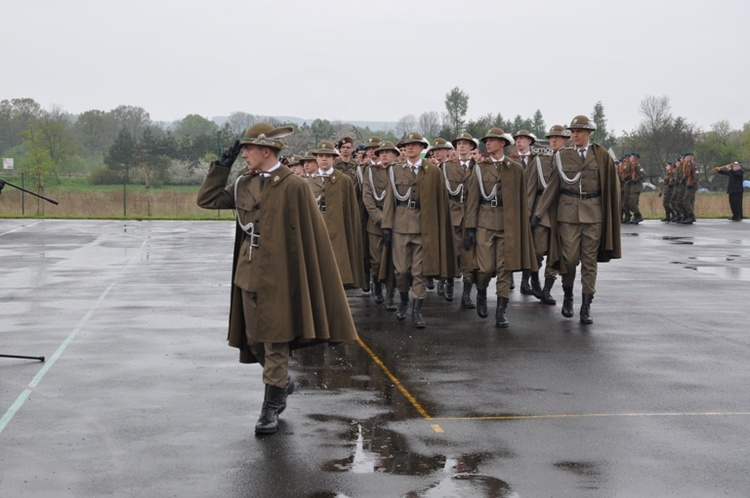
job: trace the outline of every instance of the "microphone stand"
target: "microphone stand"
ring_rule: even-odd
[[[40,194],[30,191],[7,181],[0,179],[0,194],[2,193],[2,189],[7,185],[45,200],[56,205],[60,204],[58,201],[44,196]],[[0,354],[0,357],[4,358],[27,359],[37,360],[41,362],[45,361],[45,356],[28,356],[16,355]]]

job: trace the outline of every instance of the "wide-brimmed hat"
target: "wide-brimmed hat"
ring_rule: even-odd
[[[332,142],[323,140],[318,144],[318,148],[311,151],[312,154],[316,156],[322,154],[326,154],[335,156],[339,156],[339,153]]]
[[[240,140],[240,145],[254,145],[281,149],[286,148],[286,144],[281,139],[293,133],[293,128],[289,127],[275,127],[267,123],[260,122],[255,124],[248,128],[244,135]]]
[[[454,148],[452,144],[445,139],[441,138],[436,138],[433,142],[430,147],[431,150],[438,150],[442,149],[447,150],[453,150]]]
[[[553,136],[557,136],[565,138],[569,138],[571,134],[570,135],[570,131],[565,129],[562,125],[556,124],[551,127],[548,132],[545,136],[545,138],[549,138]]]
[[[382,141],[379,147],[374,151],[375,155],[379,155],[382,151],[390,151],[395,152],[396,156],[400,155],[400,151],[392,142],[388,141]]]
[[[377,148],[381,145],[382,141],[381,137],[376,136],[372,136],[366,141],[364,145],[364,149],[373,148]]]
[[[531,146],[535,143],[537,139],[535,135],[524,129],[521,129],[511,136],[514,140],[518,138],[519,137],[526,137],[530,139],[531,141]]]
[[[300,163],[306,162],[309,161],[317,161],[316,157],[313,155],[313,151],[311,150],[309,151],[308,151],[300,157]]]
[[[429,146],[429,141],[426,140],[420,133],[416,132],[410,132],[405,136],[401,142],[404,145],[415,143],[419,143],[423,145],[423,148]]]
[[[299,165],[301,161],[301,156],[299,155],[294,155],[290,157],[288,162],[287,165],[289,167],[297,165]]]
[[[452,145],[456,147],[459,140],[465,140],[471,143],[472,145],[471,146],[472,150],[476,148],[477,144],[475,140],[472,136],[472,135],[467,132],[461,132],[463,133],[459,133],[457,137],[451,141]]]
[[[501,128],[491,128],[485,135],[485,136],[480,139],[483,143],[486,143],[487,139],[492,138],[496,138],[504,140],[506,142],[506,146],[514,144],[514,142],[511,136],[503,131]]]
[[[578,115],[573,118],[570,125],[566,128],[569,130],[577,129],[581,129],[593,131],[596,131],[597,127],[595,123],[591,119],[584,115]]]

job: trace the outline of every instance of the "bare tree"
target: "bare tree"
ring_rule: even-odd
[[[239,111],[231,114],[228,120],[229,130],[233,136],[242,136],[247,129],[257,122],[256,116],[243,112]]]
[[[412,114],[408,114],[399,119],[396,125],[396,132],[397,136],[402,137],[411,132],[416,130],[417,124],[417,118]]]
[[[418,127],[423,136],[434,138],[439,134],[441,126],[440,113],[433,111],[432,111],[422,113],[419,117],[419,123]]]

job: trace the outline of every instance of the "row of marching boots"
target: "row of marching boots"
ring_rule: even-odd
[[[684,224],[693,224],[696,220],[694,213],[690,212],[684,213],[680,211],[675,211],[667,210],[664,218],[659,221],[668,222]]]

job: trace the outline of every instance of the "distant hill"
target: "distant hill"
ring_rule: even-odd
[[[333,123],[347,123],[362,128],[368,128],[371,130],[395,130],[397,123],[395,122],[369,121],[356,121],[334,120],[328,119]],[[309,124],[315,119],[307,119],[291,116],[271,116],[269,117],[284,122],[290,122],[299,125],[306,123]],[[224,124],[228,120],[228,116],[217,116],[210,118],[220,126]],[[268,118],[268,116],[263,116],[263,118]]]

